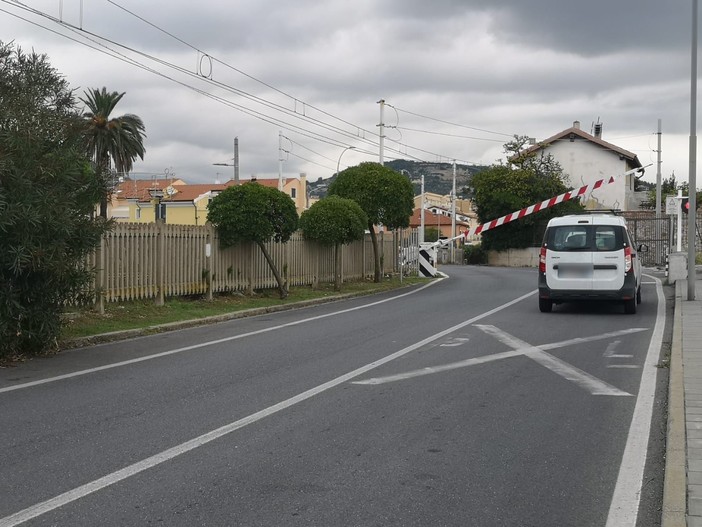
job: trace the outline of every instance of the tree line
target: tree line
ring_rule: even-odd
[[[137,158],[145,158],[145,125],[136,114],[112,115],[125,94],[90,88],[78,98],[65,79],[51,66],[46,55],[26,53],[11,43],[0,42],[0,291],[0,361],[19,356],[55,352],[63,321],[63,311],[67,305],[92,305],[96,293],[90,289],[95,270],[86,263],[113,222],[106,217],[113,171],[128,174]],[[210,202],[207,219],[217,228],[222,246],[251,242],[261,249],[274,274],[281,297],[287,296],[288,288],[264,244],[272,239],[285,243],[298,228],[309,239],[335,248],[335,289],[340,289],[340,246],[362,238],[369,231],[374,253],[374,278],[377,283],[382,279],[376,228],[380,225],[392,230],[408,227],[414,204],[414,190],[408,178],[384,164],[365,162],[340,172],[330,184],[327,196],[298,216],[293,201],[285,193],[253,182],[226,188]],[[520,156],[526,138],[516,137],[504,147],[508,158],[474,175],[470,184],[479,219],[482,223],[567,190],[561,169],[551,156]],[[482,246],[489,250],[531,245],[536,225],[535,218],[527,218],[484,233]],[[580,207],[576,202],[567,202],[542,213],[542,217],[562,214]]]

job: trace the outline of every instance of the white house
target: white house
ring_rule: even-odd
[[[615,176],[642,166],[636,154],[602,140],[602,127],[600,123],[594,125],[594,136],[580,129],[580,121],[575,121],[572,127],[565,130],[528,148],[523,154],[551,154],[560,164],[566,177],[566,183],[574,188],[594,183],[601,179]],[[613,183],[604,186],[583,197],[581,201],[587,209],[618,209],[624,211],[640,209],[634,195],[635,178],[641,175],[640,174],[617,177]]]

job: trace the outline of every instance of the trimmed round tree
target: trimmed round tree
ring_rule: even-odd
[[[411,182],[404,176],[398,172],[375,162],[365,162],[353,167],[350,167],[339,173],[329,187],[328,195],[335,195],[356,201],[367,215],[368,221],[367,227],[370,232],[373,247],[375,267],[374,282],[380,282],[382,275],[377,237],[375,230],[375,225],[383,225],[389,229],[407,228],[413,211],[414,203],[414,194]]]
[[[300,218],[300,227],[305,238],[316,241],[322,245],[333,246],[335,258],[334,289],[339,292],[341,285],[341,256],[340,246],[358,240],[362,240],[368,220],[367,216],[358,203],[352,200],[335,196],[330,196],[315,203],[307,210],[303,212]]]
[[[283,279],[265,244],[271,240],[286,243],[298,227],[298,214],[294,203],[288,195],[276,189],[264,186],[255,182],[250,182],[242,185],[228,187],[211,201],[208,208],[208,220],[217,228],[221,247],[226,248],[242,242],[254,243],[259,246],[277,281],[281,299],[288,295],[287,283]]]

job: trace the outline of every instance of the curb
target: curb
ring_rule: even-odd
[[[686,442],[684,396],[684,384],[682,354],[682,287],[686,280],[677,280],[676,285],[670,365],[668,403],[668,416],[663,498],[662,513],[662,527],[686,527],[686,500],[687,492],[686,469]]]
[[[249,309],[205,317],[156,325],[135,329],[123,330],[66,340],[59,343],[59,347],[63,350],[74,349],[93,345],[106,343],[149,335],[229,321],[237,319],[302,308],[344,300],[357,297],[366,296],[409,287],[413,285],[407,285],[385,291],[367,291],[335,294],[330,296],[280,305]]]

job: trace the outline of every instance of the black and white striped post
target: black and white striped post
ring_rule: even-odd
[[[425,277],[435,277],[437,273],[436,265],[437,257],[437,248],[435,244],[431,243],[420,243],[419,256],[419,275]]]

